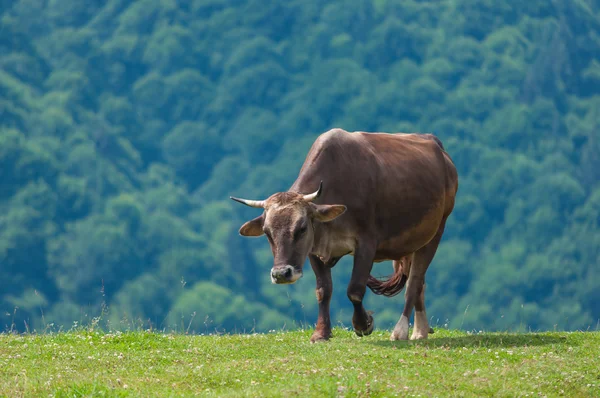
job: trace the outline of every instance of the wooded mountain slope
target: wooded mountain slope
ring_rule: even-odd
[[[102,317],[117,328],[137,324],[196,330],[265,330],[314,323],[317,312],[312,271],[294,286],[271,286],[269,274],[272,258],[266,239],[250,240],[237,235],[240,224],[259,213],[228,200],[229,195],[260,199],[291,186],[314,138],[332,126],[352,131],[432,132],[439,136],[459,169],[460,183],[457,204],[427,278],[430,323],[468,329],[577,329],[595,327],[600,316],[600,10],[598,1],[390,0],[321,1],[209,0],[63,0],[0,0],[0,304],[2,328],[41,329]],[[352,258],[335,266],[333,320],[349,326],[352,308],[345,294]],[[374,310],[377,327],[390,327],[399,317],[403,301],[367,295],[366,306]],[[391,273],[390,262],[375,266],[377,276]]]

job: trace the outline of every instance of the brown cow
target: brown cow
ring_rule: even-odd
[[[307,256],[316,275],[316,294],[319,305],[319,316],[311,341],[326,340],[331,336],[330,301],[332,290],[331,268],[346,254],[354,255],[354,265],[346,294],[355,307],[352,322],[355,332],[360,336],[369,335],[373,329],[373,319],[362,303],[367,285],[374,293],[391,296],[399,292],[408,281],[404,310],[391,335],[391,340],[408,340],[409,316],[415,306],[415,325],[411,339],[425,339],[430,331],[425,311],[424,294],[424,277],[442,236],[446,220],[452,211],[458,186],[458,177],[454,164],[438,139],[430,134],[349,133],[340,129],[333,129],[319,136],[308,153],[298,177],[288,192],[275,193],[267,199],[259,201],[231,198],[246,205],[265,209],[262,215],[244,224],[239,231],[242,236],[259,236],[266,234],[274,256],[271,278],[274,284],[294,283],[301,277],[303,265]],[[386,282],[370,277],[373,263],[394,259],[394,273]]]

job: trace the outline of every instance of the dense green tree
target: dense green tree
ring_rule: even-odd
[[[428,312],[433,324],[479,330],[596,328],[599,319],[600,207],[600,9],[594,1],[390,0],[331,1],[185,0],[88,1],[0,0],[0,328],[19,330],[71,328],[73,322],[125,329],[143,327],[199,332],[260,330],[313,324],[315,317],[314,276],[306,264],[304,277],[296,286],[272,286],[268,275],[273,259],[265,239],[243,239],[237,232],[242,223],[260,213],[229,201],[228,195],[259,198],[290,188],[316,136],[334,126],[353,131],[432,132],[438,135],[458,167],[460,182],[456,206],[428,275]],[[345,293],[353,260],[346,258],[334,268],[333,322],[348,325],[352,310]],[[402,298],[389,299],[367,295],[367,306],[375,311],[378,328],[392,326],[400,315]],[[389,275],[392,265],[388,262],[374,266],[375,275]]]

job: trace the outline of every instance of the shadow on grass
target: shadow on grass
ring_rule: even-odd
[[[379,346],[383,346],[394,347],[398,349],[404,349],[419,346],[435,348],[442,347],[450,349],[459,349],[473,347],[517,347],[540,346],[556,344],[562,344],[576,345],[580,344],[574,339],[571,339],[567,336],[551,336],[546,334],[525,333],[521,334],[487,334],[464,336],[431,338],[426,340],[412,341],[371,341],[368,343]]]

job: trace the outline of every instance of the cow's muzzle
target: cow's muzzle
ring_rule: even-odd
[[[295,282],[303,276],[302,271],[291,265],[285,265],[281,266],[273,267],[271,271],[271,279],[272,283],[277,284],[290,284]]]

